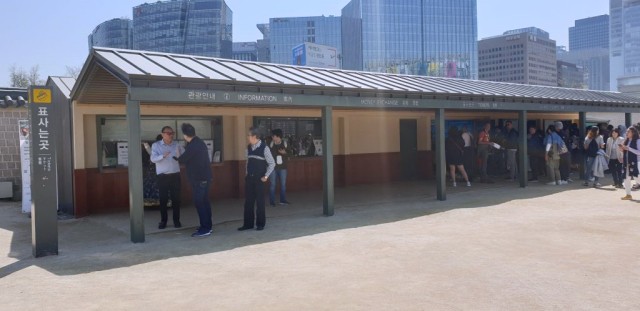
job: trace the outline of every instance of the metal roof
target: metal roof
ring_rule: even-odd
[[[67,98],[70,98],[72,89],[76,82],[76,79],[71,77],[50,76],[46,84],[50,86],[52,82]]]
[[[114,77],[107,77],[90,64],[94,61],[127,86],[133,86],[136,81],[148,81],[179,82],[252,86],[261,87],[344,92],[349,94],[358,93],[392,94],[396,96],[448,96],[453,100],[457,97],[491,99],[508,99],[514,101],[555,101],[600,104],[640,104],[640,98],[614,92],[596,91],[487,81],[393,74],[316,68],[213,58],[197,56],[105,48],[94,48],[82,71],[79,81],[70,93],[74,99],[78,97],[80,88],[86,83],[89,77],[101,77],[105,83],[115,83]]]

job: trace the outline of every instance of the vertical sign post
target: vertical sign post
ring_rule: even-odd
[[[29,120],[18,120],[19,126],[19,139],[20,145],[21,165],[22,187],[22,213],[31,213],[31,162],[30,155],[31,157],[30,146],[30,124]]]
[[[31,124],[31,183],[32,205],[31,209],[32,217],[32,246],[34,258],[58,254],[58,240],[57,213],[58,199],[57,195],[56,146],[54,142],[54,137],[61,134],[53,132],[55,128],[54,123],[60,120],[55,114],[52,104],[52,92],[50,87],[36,87],[32,86],[29,91],[30,100],[29,109]]]

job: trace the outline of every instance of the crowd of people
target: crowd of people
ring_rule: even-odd
[[[624,189],[626,193],[622,200],[631,200],[631,190],[640,188],[640,184],[631,185],[631,180],[638,177],[637,156],[640,152],[638,148],[638,134],[640,123],[627,129],[624,125],[617,126],[602,124],[585,128],[586,135],[582,139],[578,125],[557,121],[543,129],[530,125],[526,138],[528,160],[529,182],[537,182],[545,178],[548,185],[558,186],[574,182],[570,175],[582,162],[584,170],[583,186],[602,187],[601,178],[610,173],[613,181],[612,187]],[[451,127],[448,132],[445,147],[446,158],[452,184],[456,188],[459,173],[469,187],[474,179],[484,183],[493,183],[492,177],[500,176],[513,182],[518,175],[518,160],[520,133],[513,127],[512,121],[506,121],[502,127],[492,127],[491,123],[485,123],[483,127],[477,134],[477,138],[464,126],[460,131],[457,127]]]

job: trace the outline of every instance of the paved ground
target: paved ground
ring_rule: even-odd
[[[211,238],[190,238],[195,219],[191,208],[183,209],[184,224],[192,228],[162,231],[150,230],[145,244],[129,243],[127,215],[111,215],[60,222],[60,256],[31,259],[29,220],[19,212],[19,205],[11,202],[0,202],[0,310],[133,310],[141,307],[147,310],[569,310],[640,310],[640,203],[620,201],[621,190],[583,188],[579,185],[553,187],[537,184],[525,189],[506,183],[459,188],[449,194],[447,202],[433,200],[433,186],[419,183],[400,183],[388,187],[363,186],[337,192],[338,206],[335,217],[322,217],[318,193],[298,194],[294,205],[270,210],[266,231],[237,232],[240,201],[217,202],[215,233]],[[153,227],[157,221],[157,211],[147,211],[147,227]]]

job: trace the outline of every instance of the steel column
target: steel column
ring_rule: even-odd
[[[625,126],[628,128],[632,126],[633,125],[632,120],[632,114],[630,113],[625,113]],[[624,133],[621,133],[621,135],[624,135]]]
[[[445,153],[445,109],[441,108],[436,110],[435,120],[436,124],[435,128],[436,130],[436,142],[435,146],[436,162],[436,177],[437,195],[437,199],[441,201],[446,201],[446,170],[447,172]]]
[[[518,161],[519,183],[522,188],[526,187],[528,182],[528,177],[527,162],[529,161],[527,151],[527,139],[528,135],[527,130],[527,111],[519,111],[519,140],[518,157]]]
[[[333,150],[333,121],[332,106],[326,106],[322,108],[322,126],[323,138],[322,142],[323,150],[323,212],[324,216],[334,216],[334,173]]]
[[[583,151],[583,144],[587,129],[586,128],[586,112],[579,112],[579,127],[578,146],[580,151]],[[583,160],[579,162],[579,175],[582,181],[585,177],[585,160],[586,160],[583,156]]]
[[[144,205],[142,155],[141,138],[141,126],[140,105],[140,101],[133,101],[128,99],[126,109],[128,129],[128,166],[129,188],[130,220],[131,241],[135,243],[141,243],[145,242],[144,216]]]

